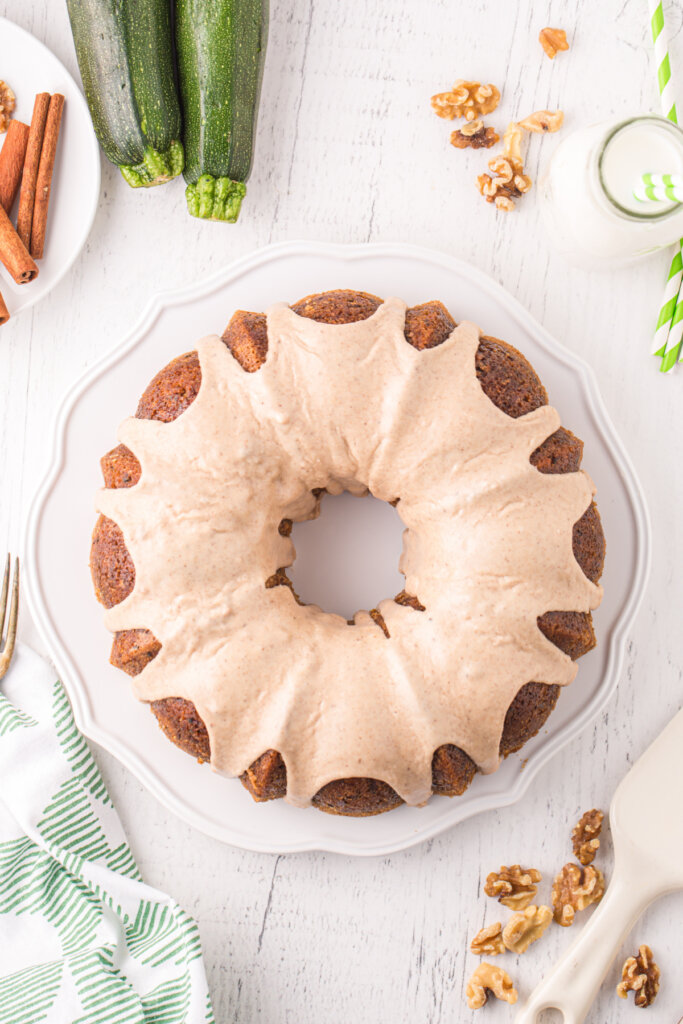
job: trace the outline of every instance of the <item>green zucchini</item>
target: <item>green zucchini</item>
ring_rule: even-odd
[[[189,212],[194,216],[232,222],[237,221],[251,168],[268,27],[268,0],[175,0],[176,42],[184,134],[186,195]]]
[[[119,167],[126,181],[133,187],[157,185],[177,176],[183,168],[183,149],[181,139],[181,115],[174,75],[174,61],[169,0],[67,0],[67,4],[80,72],[96,135],[107,158]]]

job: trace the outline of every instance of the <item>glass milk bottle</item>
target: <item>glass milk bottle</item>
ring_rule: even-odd
[[[613,123],[605,122],[578,130],[564,139],[557,147],[541,185],[542,211],[554,245],[574,262],[597,265],[631,260],[673,243],[683,236],[683,204],[656,201],[640,202],[632,194],[644,173],[683,174],[683,130],[663,117],[648,115]]]

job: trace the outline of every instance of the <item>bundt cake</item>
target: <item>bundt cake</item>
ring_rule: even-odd
[[[489,772],[540,730],[576,669],[573,662],[595,645],[591,611],[600,603],[605,543],[591,481],[580,469],[583,443],[562,426],[535,371],[515,348],[455,319],[438,300],[414,306],[356,291],[330,291],[260,313],[236,311],[224,331],[170,362],[148,385],[133,417],[119,428],[120,444],[101,459],[105,488],[99,493],[91,553],[92,580],[113,637],[111,663],[132,676],[136,697],[149,703],[163,732],[181,749],[227,775],[238,776],[256,801],[281,798],[336,814],[363,816],[384,812],[402,803],[423,804],[432,793],[454,796],[464,793],[478,771]],[[401,565],[406,589],[348,622],[299,600],[285,571],[294,562],[291,523],[316,516],[325,493],[374,494],[394,504],[406,527]]]

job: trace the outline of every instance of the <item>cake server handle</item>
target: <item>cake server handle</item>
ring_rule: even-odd
[[[618,874],[616,871],[605,895],[589,921],[555,966],[538,985],[515,1018],[515,1024],[536,1024],[542,1011],[549,1009],[560,1010],[565,1024],[582,1024],[602,982],[621,944],[636,921],[660,892],[643,886],[643,876],[635,876],[631,871]]]

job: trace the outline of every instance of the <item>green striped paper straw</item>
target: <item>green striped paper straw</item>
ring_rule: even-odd
[[[662,0],[648,0],[650,15],[650,22],[656,60],[658,85],[663,114],[668,119],[678,125],[677,114],[665,26]],[[681,243],[678,244],[670,268],[655,335],[654,355],[665,357],[668,350],[668,332],[662,343],[663,330],[660,331],[660,324],[668,306],[673,282],[678,278],[675,295],[677,300],[681,284],[681,271],[676,269],[681,259]],[[660,369],[665,372],[664,357]],[[674,316],[676,311],[676,302],[674,308]]]
[[[648,174],[643,174],[641,182],[634,189],[633,194],[636,199],[642,202],[654,201],[665,202],[683,202],[683,179],[680,175],[658,174]]]
[[[660,367],[660,371],[664,373],[672,369],[681,357],[682,344],[683,338],[683,300],[679,297],[675,307],[666,345],[666,350],[663,356]]]
[[[642,175],[644,184],[650,184],[656,187],[674,187],[678,188],[683,187],[683,174],[677,173],[672,174],[652,173]]]
[[[675,322],[683,318],[683,296],[681,292],[681,279],[679,278],[673,314],[669,327],[669,332],[662,347],[654,352],[655,356],[661,356],[660,372],[669,372],[678,360],[680,350],[680,337],[676,338],[673,328]],[[683,249],[683,239],[678,244],[669,272],[671,276],[678,256]],[[663,299],[665,305],[667,293],[666,287]]]
[[[658,84],[664,116],[673,122],[678,124],[668,48],[668,44],[665,29],[663,6],[661,0],[648,0],[651,17],[651,28],[656,60]]]
[[[655,332],[653,344],[653,355],[663,356],[667,349],[667,341],[671,329],[677,301],[683,277],[683,254],[679,242],[670,269]],[[683,305],[680,310],[683,314]]]

